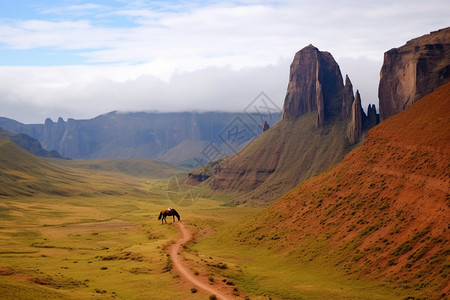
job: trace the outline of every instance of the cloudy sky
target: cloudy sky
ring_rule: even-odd
[[[281,107],[287,87],[290,62],[297,51],[311,43],[321,50],[330,51],[339,64],[344,77],[348,73],[355,88],[360,90],[364,106],[370,103],[377,103],[377,85],[384,52],[404,44],[409,39],[449,26],[450,0],[357,1],[307,0],[179,1],[141,1],[112,0],[90,1],[78,0],[40,1],[0,0],[0,116],[12,118],[25,123],[43,123],[45,118],[90,118],[113,110],[128,111],[208,111],[213,110],[242,111],[262,90]]]

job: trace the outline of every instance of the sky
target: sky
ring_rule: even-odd
[[[263,91],[278,107],[282,107],[289,77],[289,66],[296,52],[310,44],[331,53],[340,66],[343,77],[348,74],[355,90],[359,89],[364,109],[370,103],[378,104],[377,89],[384,52],[418,36],[449,26],[450,0],[355,1],[307,0],[177,1],[114,0],[90,1],[78,0],[40,1],[0,0],[0,116],[14,119],[24,123],[42,123],[49,117],[55,121],[59,118],[88,119],[114,110],[125,111],[242,111]]]

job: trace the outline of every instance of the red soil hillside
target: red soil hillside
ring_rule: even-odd
[[[440,87],[414,104],[407,110],[389,118],[370,131],[367,140],[358,148],[348,154],[342,162],[330,170],[298,186],[256,217],[240,227],[237,242],[264,247],[306,263],[325,265],[355,276],[362,276],[378,280],[392,281],[411,291],[411,295],[425,295],[433,298],[450,297],[450,250],[449,246],[450,228],[450,196],[449,192],[450,164],[450,82]]]

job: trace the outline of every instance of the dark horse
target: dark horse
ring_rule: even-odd
[[[180,216],[176,210],[172,208],[169,212],[169,210],[165,210],[161,211],[159,215],[158,220],[162,219],[162,225],[164,221],[165,221],[167,225],[166,217],[169,216],[173,216],[173,220],[175,223],[175,215],[178,219],[179,222],[180,220]]]

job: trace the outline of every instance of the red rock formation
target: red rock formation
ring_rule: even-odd
[[[345,119],[349,118],[351,114],[351,109],[354,98],[353,88],[352,84],[348,75],[346,75],[345,83],[343,91],[342,110],[342,118]]]
[[[362,125],[363,113],[361,105],[361,100],[360,95],[358,90],[357,89],[355,96],[352,106],[352,118],[349,129],[349,139],[352,144],[359,142],[362,136]]]
[[[450,27],[449,27],[409,41],[404,45],[398,48],[391,49],[384,54],[384,62],[380,74],[379,92],[378,90],[379,99],[380,119],[382,121],[395,114],[406,109],[413,103],[424,96],[430,93],[437,87],[449,81],[450,81]]]
[[[370,127],[372,127],[378,124],[379,123],[378,116],[376,110],[376,108],[374,104],[369,104],[367,112],[368,112],[367,120],[369,128]]]
[[[290,68],[290,78],[282,114],[282,119],[287,120],[295,120],[300,116],[314,111],[318,111],[317,124],[320,127],[341,113],[342,105],[343,82],[340,70],[338,65],[330,53],[320,51],[312,45],[310,45],[297,52]]]

